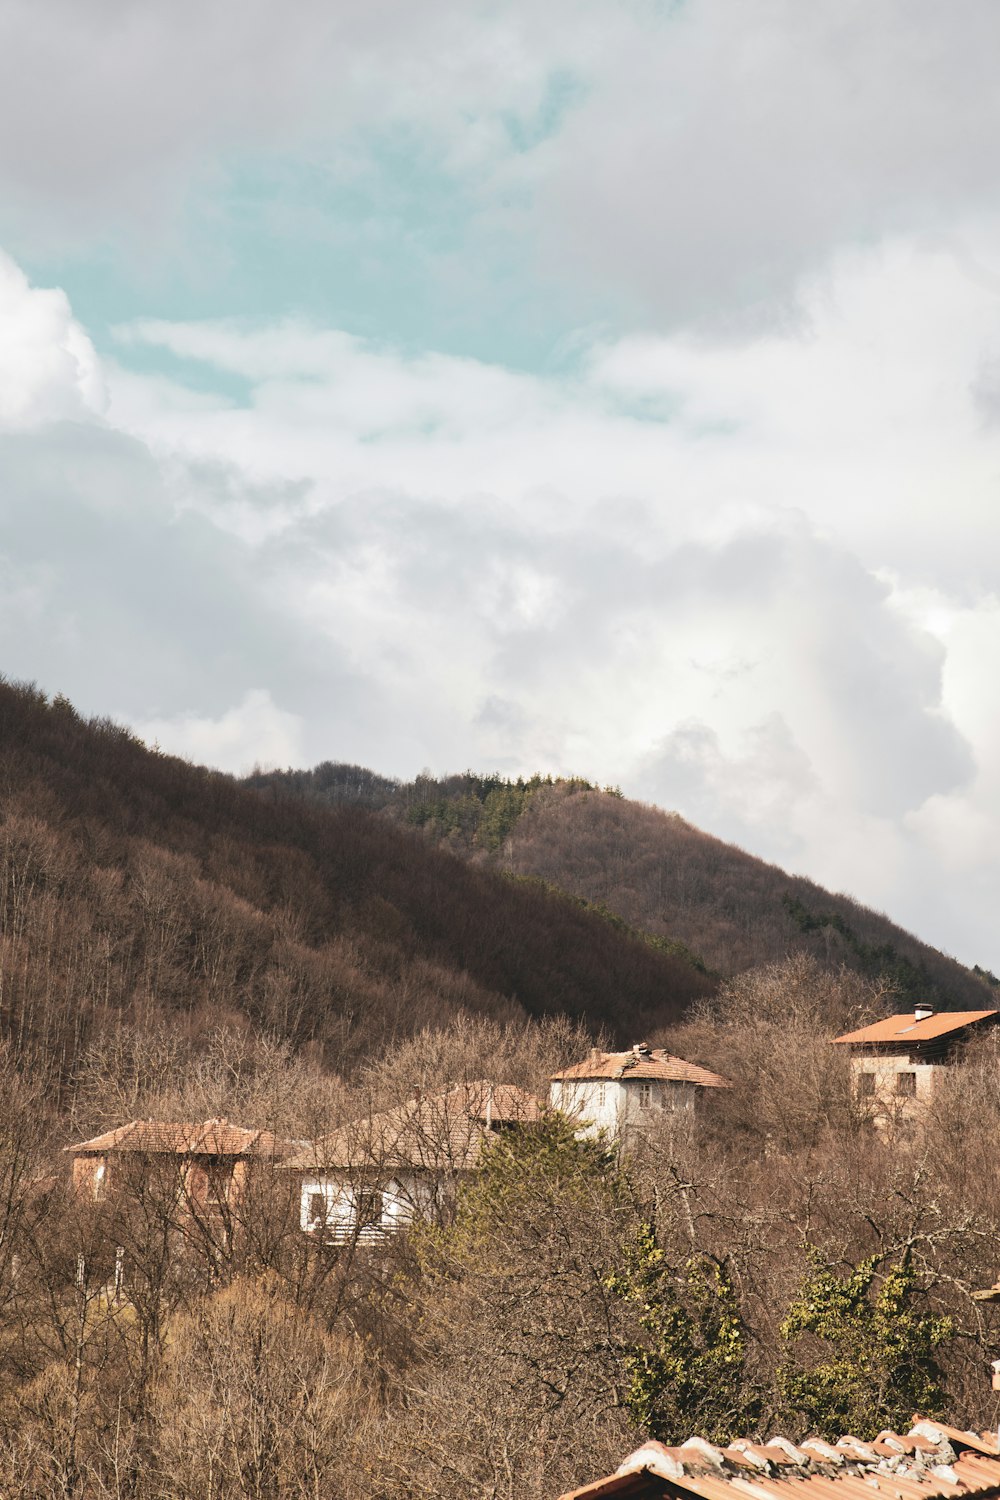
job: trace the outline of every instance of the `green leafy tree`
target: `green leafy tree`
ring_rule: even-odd
[[[748,1383],[746,1372],[747,1334],[736,1292],[726,1263],[704,1254],[689,1258],[678,1268],[672,1268],[649,1220],[638,1224],[620,1267],[608,1279],[608,1287],[637,1313],[638,1339],[626,1346],[622,1357],[626,1403],[634,1421],[654,1438],[670,1443],[679,1442],[695,1432],[714,1441],[728,1442],[737,1434],[753,1429],[760,1403]]]
[[[814,1249],[810,1249],[811,1268],[781,1325],[781,1334],[792,1357],[778,1369],[778,1392],[789,1412],[799,1414],[804,1428],[832,1437],[845,1433],[869,1439],[885,1428],[902,1428],[916,1411],[929,1416],[940,1415],[945,1400],[937,1351],[953,1332],[952,1319],[921,1310],[922,1295],[908,1250],[894,1266],[883,1257],[867,1257],[843,1277]]]

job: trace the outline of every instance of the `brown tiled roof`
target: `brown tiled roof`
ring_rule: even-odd
[[[990,1009],[977,1011],[962,1011],[936,1012],[918,1021],[912,1011],[890,1017],[832,1039],[836,1043],[856,1044],[875,1043],[904,1043],[930,1041],[956,1033],[966,1028],[1000,1016],[1000,1010]]]
[[[465,1083],[429,1096],[421,1096],[391,1110],[354,1122],[301,1150],[286,1163],[289,1168],[303,1171],[371,1166],[414,1168],[427,1171],[470,1170],[476,1166],[483,1146],[497,1126],[535,1122],[541,1114],[535,1097],[517,1087],[483,1080]]]
[[[171,1123],[152,1120],[134,1120],[89,1140],[71,1145],[63,1149],[74,1154],[93,1153],[113,1153],[151,1155],[257,1156],[272,1157],[282,1155],[287,1146],[268,1131],[242,1129],[224,1119],[216,1118],[200,1123]]]
[[[682,1059],[662,1049],[632,1050],[616,1053],[597,1052],[585,1061],[565,1068],[552,1076],[552,1082],[570,1080],[653,1079],[691,1083],[703,1087],[727,1088],[732,1086],[728,1079],[705,1068]]]
[[[834,1444],[811,1438],[796,1445],[779,1436],[761,1444],[739,1439],[727,1447],[716,1447],[697,1437],[673,1448],[651,1440],[628,1457],[617,1472],[568,1493],[560,1500],[657,1500],[666,1496],[691,1495],[703,1500],[744,1500],[787,1500],[794,1495],[803,1500],[965,1500],[965,1496],[982,1500],[1000,1493],[1000,1452],[995,1434],[966,1432],[939,1423],[918,1420],[906,1436],[885,1430],[872,1443],[845,1436]]]

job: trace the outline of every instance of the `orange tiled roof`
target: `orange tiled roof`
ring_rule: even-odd
[[[811,1438],[796,1445],[779,1436],[761,1444],[740,1439],[722,1448],[695,1437],[675,1448],[651,1440],[628,1457],[617,1472],[567,1493],[560,1500],[657,1500],[667,1496],[690,1495],[703,1500],[739,1500],[749,1495],[758,1500],[788,1500],[793,1494],[803,1500],[880,1500],[980,1500],[1000,1494],[1000,1451],[995,1433],[964,1432],[941,1423],[916,1420],[911,1432],[904,1436],[887,1430],[871,1443],[846,1436],[834,1444]]]
[[[653,1079],[691,1083],[702,1087],[731,1088],[731,1082],[723,1076],[673,1055],[663,1049],[633,1049],[625,1052],[613,1053],[598,1052],[583,1062],[569,1066],[552,1076],[552,1082],[567,1080]]]
[[[152,1120],[134,1120],[91,1139],[63,1148],[70,1153],[119,1153],[150,1155],[267,1156],[281,1155],[285,1146],[270,1131],[242,1129],[224,1119],[216,1118],[200,1123],[171,1123]]]
[[[1000,1011],[990,1010],[936,1012],[918,1021],[912,1011],[890,1017],[832,1039],[836,1043],[856,1044],[865,1043],[917,1042],[933,1040],[953,1034],[991,1018],[1000,1017]]]
[[[515,1086],[481,1080],[462,1084],[430,1096],[422,1096],[386,1112],[356,1121],[298,1152],[286,1163],[290,1169],[315,1170],[372,1166],[415,1168],[425,1170],[471,1170],[477,1163],[484,1143],[491,1138],[491,1126],[531,1123],[541,1116],[536,1098]]]

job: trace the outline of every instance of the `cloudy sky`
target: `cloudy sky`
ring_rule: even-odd
[[[999,9],[994,0],[615,0],[364,0],[46,0],[0,0],[0,670],[127,722],[163,747],[231,770],[341,758],[407,777],[424,768],[574,771],[610,783],[877,907],[962,958],[1000,968],[1000,175]]]

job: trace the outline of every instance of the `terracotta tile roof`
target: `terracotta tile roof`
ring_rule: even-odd
[[[354,1122],[301,1150],[287,1161],[288,1168],[303,1171],[371,1166],[412,1168],[431,1171],[470,1170],[476,1166],[483,1146],[498,1126],[531,1123],[541,1116],[536,1098],[517,1087],[482,1080],[464,1083],[433,1095],[421,1096],[391,1110]]]
[[[728,1079],[705,1068],[682,1059],[662,1049],[633,1048],[626,1052],[608,1053],[595,1050],[586,1061],[566,1067],[551,1077],[553,1082],[569,1080],[653,1079],[691,1083],[703,1087],[727,1088],[732,1086]]]
[[[664,1496],[692,1495],[704,1500],[801,1500],[914,1500],[959,1500],[1000,1495],[1000,1452],[995,1434],[966,1432],[939,1423],[918,1420],[908,1435],[885,1431],[869,1443],[846,1435],[834,1444],[811,1438],[796,1445],[779,1436],[762,1445],[739,1439],[727,1447],[716,1447],[695,1436],[676,1448],[650,1441],[628,1457],[617,1472],[567,1493],[560,1500],[658,1500]]]
[[[1000,1016],[1000,1010],[937,1012],[918,1020],[912,1011],[890,1017],[832,1039],[836,1043],[856,1044],[873,1043],[905,1043],[935,1040],[958,1032],[966,1028]]]
[[[240,1156],[281,1156],[288,1147],[269,1131],[244,1129],[231,1124],[225,1119],[216,1118],[200,1123],[171,1123],[152,1120],[134,1120],[89,1140],[73,1144],[63,1149],[74,1154],[93,1153],[110,1154]]]

